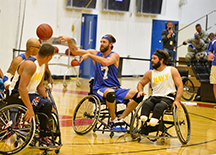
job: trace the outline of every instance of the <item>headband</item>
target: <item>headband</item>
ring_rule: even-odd
[[[163,54],[160,53],[156,51],[152,54],[158,56],[160,60],[162,58],[163,58],[165,62],[167,59],[167,57]]]
[[[110,36],[106,35],[102,37],[102,39],[106,39],[113,43],[114,42],[112,38]]]

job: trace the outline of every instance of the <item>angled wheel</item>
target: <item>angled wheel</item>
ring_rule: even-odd
[[[183,87],[183,93],[182,97],[184,100],[189,101],[193,99],[195,92],[195,88],[193,82],[187,77],[182,77]]]
[[[34,135],[35,131],[35,122],[34,118],[30,123],[24,121],[24,117],[23,117],[26,111],[26,107],[16,104],[12,104],[14,105],[8,105],[4,107],[0,110],[0,154],[14,154],[19,152],[25,148],[31,141]]]
[[[88,96],[87,96],[80,101],[75,109],[73,117],[72,124],[74,131],[78,134],[82,135],[88,133],[95,125],[99,117],[100,113],[101,106],[100,101],[98,97],[94,95],[90,95]]]
[[[134,114],[133,115],[130,125],[130,132],[132,139],[134,139],[138,138],[139,141],[139,133],[142,123],[140,119],[142,106],[143,106],[144,102],[143,102],[139,104]]]
[[[173,110],[173,115],[175,127],[178,139],[179,139],[182,144],[187,144],[190,139],[191,132],[191,128],[189,115],[185,106],[181,103],[179,108],[174,107]]]

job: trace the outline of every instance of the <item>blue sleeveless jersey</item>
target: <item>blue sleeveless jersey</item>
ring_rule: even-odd
[[[216,38],[214,38],[210,43],[208,49],[208,51],[210,51],[214,54],[214,58],[212,62],[212,65],[215,66],[216,66]]]
[[[24,54],[22,53],[21,55],[20,53],[17,57],[19,56],[22,57],[23,60],[26,60],[26,58]]]
[[[111,87],[116,87],[120,88],[120,82],[119,82],[117,77],[118,69],[114,64],[109,66],[105,66],[101,64],[100,64],[95,61],[95,74],[94,78],[93,91],[94,93],[99,89],[103,87],[108,87],[113,88]],[[99,51],[97,54],[97,56],[103,57],[102,53]],[[112,51],[110,54],[105,57],[106,58],[110,57],[111,54],[115,52]]]

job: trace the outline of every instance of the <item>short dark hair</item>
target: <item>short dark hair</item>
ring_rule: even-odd
[[[54,54],[54,48],[55,50],[54,46],[53,46],[50,44],[46,43],[42,45],[39,51],[39,55],[43,57],[49,56]]]
[[[210,33],[208,36],[209,39],[215,38],[215,34],[214,33]]]
[[[158,56],[159,60],[163,59],[163,63],[166,65],[168,65],[169,59],[170,58],[167,52],[166,52],[162,50],[158,49],[152,54]]]
[[[202,25],[198,24],[196,24],[195,28],[196,26],[196,28]]]

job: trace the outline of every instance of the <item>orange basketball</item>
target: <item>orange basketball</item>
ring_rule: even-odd
[[[71,62],[71,66],[79,66],[79,61],[77,59],[73,59]]]
[[[51,26],[47,24],[42,24],[38,26],[36,32],[37,36],[42,40],[47,40],[51,38],[53,34],[53,31]]]
[[[70,52],[70,56],[76,56],[72,54],[72,51],[71,53],[68,47],[65,51],[65,54],[68,55],[69,55],[69,51]]]
[[[54,49],[55,53],[58,53],[59,52],[59,48],[56,46],[54,46],[55,50]]]

